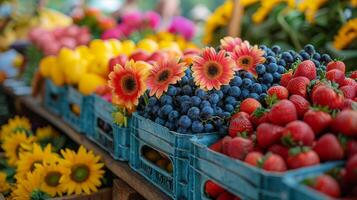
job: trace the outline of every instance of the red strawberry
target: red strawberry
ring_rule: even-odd
[[[249,115],[242,113],[244,114],[237,115],[237,114],[233,116],[232,117],[230,121],[229,130],[228,128],[229,134],[230,136],[235,137],[237,136],[237,134],[245,132],[247,133],[251,133],[253,130],[253,126],[249,119]],[[240,111],[239,113],[241,113]]]
[[[205,184],[205,191],[208,196],[212,198],[216,198],[221,194],[226,191],[225,190],[225,189],[221,187],[217,184],[210,180],[208,180]]]
[[[344,151],[336,136],[330,133],[326,133],[320,138],[319,139],[313,149],[319,156],[320,160],[322,161],[326,161],[339,160],[343,159],[344,155]]]
[[[228,154],[229,156],[237,159],[244,160],[247,154],[253,150],[254,146],[253,142],[252,140],[241,137],[234,137],[228,144]]]
[[[350,99],[354,99],[354,98],[356,95],[356,88],[355,86],[345,85],[347,86],[343,86],[339,88],[343,93],[345,98]]]
[[[219,140],[210,146],[209,148],[214,151],[218,152],[222,152],[222,149],[223,139],[221,139]]]
[[[254,151],[249,153],[248,153],[244,161],[245,162],[250,165],[254,166],[258,166],[259,159],[260,161],[263,157],[263,154],[259,152]]]
[[[263,148],[266,148],[280,141],[281,135],[282,137],[282,131],[285,129],[282,127],[277,125],[266,123],[262,123],[257,127],[256,134],[258,147],[259,146]]]
[[[308,78],[310,80],[314,80],[316,77],[316,67],[314,63],[310,60],[306,60],[302,62],[301,62],[297,67],[293,77],[297,77],[302,76]]]
[[[323,85],[316,87],[316,90],[313,91],[312,96],[312,102],[316,105],[324,106],[328,106],[331,109],[337,109],[342,107],[343,106],[344,98],[342,94],[335,92],[333,88],[329,86]]]
[[[226,191],[224,192],[218,196],[219,197],[215,200],[234,200],[235,197],[231,194],[228,192]]]
[[[345,68],[346,68],[344,63],[341,61],[332,61],[328,63],[326,69],[328,71],[332,71],[330,70],[336,69],[342,71],[344,74],[345,72]]]
[[[267,93],[269,96],[273,96],[275,94],[278,99],[280,100],[284,99],[288,99],[289,93],[287,89],[285,87],[278,85],[279,86],[274,86],[268,89]]]
[[[282,141],[284,145],[289,146],[303,145],[310,146],[312,145],[315,137],[313,130],[311,129],[309,125],[302,121],[296,120],[287,124],[282,134]]]
[[[313,180],[311,185],[309,186],[312,188],[331,197],[335,197],[336,198],[340,197],[341,191],[340,192],[340,187],[337,181],[329,175],[323,174],[321,175],[320,175],[314,180]]]
[[[285,161],[288,157],[289,148],[288,150],[288,148],[280,144],[276,144],[272,145],[271,147],[269,147],[268,151],[269,151],[278,155],[280,155]]]
[[[249,116],[251,117],[249,118],[251,122],[252,122],[254,126],[258,126],[260,124],[265,122],[269,122],[268,115],[268,114],[267,110],[261,107],[262,108],[259,108]]]
[[[289,71],[289,72],[282,74],[280,82],[280,86],[281,85],[285,87],[289,86],[288,85],[288,83],[293,77],[292,71]]]
[[[129,60],[133,60],[132,59],[135,61],[146,61],[150,56],[150,54],[145,51],[144,51],[140,49],[138,49],[129,56]]]
[[[308,78],[300,76],[301,77],[296,77],[290,80],[288,84],[287,88],[290,94],[290,95],[294,94],[302,96],[306,98],[307,94],[307,88],[310,82],[310,80]]]
[[[347,182],[351,184],[357,184],[357,175],[356,170],[357,172],[357,155],[353,155],[350,159],[349,158],[346,164],[346,174]]]
[[[353,139],[352,139],[348,141],[346,145],[346,154],[348,158],[350,158],[356,154],[357,154],[357,141]]]
[[[268,171],[282,172],[287,170],[287,168],[286,164],[284,160],[280,155],[275,154],[271,153],[273,154],[269,154],[263,159],[263,163],[262,168]]]
[[[289,99],[295,106],[298,116],[298,118],[302,118],[304,115],[308,110],[310,106],[310,103],[303,97],[299,95],[291,95]]]
[[[350,76],[350,78],[355,79],[357,79],[357,70],[356,70],[352,72]]]
[[[341,107],[342,110],[349,109],[353,109],[353,105],[357,103],[353,100],[351,99],[344,99],[344,103],[342,109]]]
[[[237,197],[235,197],[234,200],[241,200],[241,198]]]
[[[341,86],[352,85],[350,86],[355,86],[356,88],[357,84],[357,83],[354,79],[350,78],[345,78]]]
[[[326,74],[326,78],[331,81],[338,83],[340,85],[342,85],[344,82],[345,77],[344,72],[341,71],[337,69],[333,69],[329,71]]]
[[[122,54],[120,55],[118,55],[118,56],[111,59],[110,59],[108,64],[109,72],[113,71],[114,70],[114,66],[117,64],[118,64],[122,66],[124,66],[128,60],[128,57],[126,55]]]
[[[321,111],[310,110],[306,112],[303,118],[303,121],[309,125],[317,136],[319,134],[331,124],[332,120],[332,119],[331,115],[325,112]]]
[[[257,108],[261,107],[261,106],[260,102],[253,98],[248,98],[244,100],[243,100],[240,105],[240,112],[245,112],[249,114],[253,113]]]
[[[289,150],[289,156],[287,160],[287,162],[289,169],[293,169],[310,166],[317,165],[321,162],[320,161],[318,155],[314,151],[304,147],[303,148],[299,147],[296,147]]]
[[[232,139],[233,138],[229,136],[225,136],[222,140],[222,153],[228,155],[228,148],[229,144]]]
[[[273,106],[268,114],[268,117],[269,121],[277,125],[281,125],[282,126],[288,123],[297,119],[297,112],[295,106],[291,101],[287,100],[282,100],[277,103],[273,105]]]
[[[341,133],[347,136],[357,136],[357,111],[351,110],[344,110],[337,114],[337,115],[335,119],[333,120],[332,125],[332,130],[336,133]]]

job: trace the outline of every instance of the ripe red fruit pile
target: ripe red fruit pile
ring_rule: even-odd
[[[240,111],[231,117],[228,131],[229,135],[218,141],[210,147],[211,149],[265,170],[270,171],[282,172],[287,170],[316,165],[322,162],[337,160],[342,160],[357,153],[357,111],[353,110],[356,106],[357,83],[354,78],[345,78],[345,64],[340,61],[332,61],[327,66],[327,72],[319,75],[321,79],[317,79],[317,72],[315,64],[308,59],[298,64],[294,72],[288,72],[282,76],[281,85],[271,87],[268,91],[267,105],[262,105],[254,99],[250,98],[241,101]]]
[[[336,168],[316,177],[312,178],[305,179],[302,183],[324,194],[334,198],[344,197],[344,199],[355,199],[357,195],[357,176],[356,172],[357,164],[357,155],[355,155],[348,159],[345,167],[341,168]]]
[[[217,184],[210,180],[205,183],[205,191],[206,195],[212,199],[217,200],[240,200],[240,198],[238,197],[236,197]]]

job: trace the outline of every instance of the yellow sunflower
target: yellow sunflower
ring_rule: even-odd
[[[15,188],[12,193],[12,200],[30,200],[31,198],[31,194],[36,191],[39,190],[41,184],[41,180],[38,176],[38,174],[29,173],[27,177],[27,178],[19,180],[18,181]]]
[[[338,33],[334,38],[333,44],[335,48],[340,50],[346,48],[351,43],[355,40],[357,39],[357,18],[355,18],[348,21],[339,29]]]
[[[36,131],[36,141],[40,141],[46,139],[55,137],[59,137],[60,134],[50,126],[45,126],[47,127],[38,128]]]
[[[55,197],[56,195],[61,196],[65,191],[64,186],[61,182],[60,184],[60,179],[65,172],[65,169],[63,165],[63,161],[59,159],[59,162],[53,162],[47,163],[45,162],[41,164],[36,164],[36,168],[33,173],[34,173],[34,175],[40,179],[40,187],[39,185],[40,190],[48,194],[52,197]]]
[[[20,153],[18,162],[17,163],[18,167],[17,168],[17,173],[14,177],[18,180],[24,178],[28,172],[33,172],[35,169],[35,164],[40,163],[47,163],[54,162],[58,161],[59,157],[59,155],[55,153],[52,152],[52,148],[50,144],[48,144],[43,150],[39,144],[34,143],[31,151],[25,152]]]
[[[15,167],[19,159],[19,154],[24,151],[24,146],[32,144],[34,140],[34,137],[30,136],[26,136],[28,135],[23,131],[19,131],[21,132],[17,132],[6,137],[5,138],[2,145],[3,150],[5,151],[5,155],[8,159],[8,164]]]
[[[304,12],[306,20],[311,23],[314,23],[315,21],[315,16],[318,11],[324,4],[328,2],[328,0],[313,0],[315,1],[307,0],[301,0],[298,5],[298,9],[302,12]]]
[[[1,129],[1,140],[4,140],[6,136],[10,134],[15,132],[22,131],[26,132],[31,131],[31,126],[30,121],[25,117],[21,117],[17,116],[9,120],[7,124],[2,126]]]
[[[74,193],[76,194],[80,194],[83,192],[89,194],[92,192],[96,192],[98,187],[102,184],[100,180],[104,173],[102,169],[104,165],[103,163],[99,163],[101,157],[93,155],[95,154],[91,151],[87,151],[82,145],[76,153],[70,149],[62,150],[61,152],[64,159],[63,163],[66,170],[65,174],[60,178],[60,183],[63,184],[66,190],[69,195]]]
[[[261,0],[261,5],[257,11],[252,15],[252,19],[254,23],[259,24],[264,21],[269,14],[276,6],[282,3],[286,3],[290,8],[294,8],[295,6],[295,1],[293,0]]]
[[[0,192],[3,193],[9,190],[10,188],[10,186],[6,179],[7,177],[6,173],[2,172],[0,172]]]

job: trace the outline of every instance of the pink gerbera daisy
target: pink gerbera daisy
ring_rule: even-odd
[[[255,67],[257,65],[265,62],[264,53],[264,51],[260,49],[255,45],[256,46],[250,46],[248,42],[244,42],[239,45],[235,47],[234,51],[231,54],[231,55],[233,59],[236,63],[236,69],[234,70],[240,70],[242,69],[252,73],[256,75]]]
[[[147,85],[150,90],[150,96],[156,95],[157,98],[161,98],[160,97],[163,93],[167,91],[170,84],[175,84],[183,77],[185,73],[186,67],[184,67],[184,63],[179,63],[178,59],[172,58],[168,59],[163,59],[158,62],[155,62],[150,74],[147,80]]]
[[[242,38],[235,37],[235,38],[228,36],[220,40],[220,42],[221,46],[220,44],[221,49],[226,50],[228,52],[233,52],[234,48],[239,45],[243,42],[241,39]]]
[[[214,88],[218,90],[220,89],[221,85],[229,84],[230,80],[232,79],[234,74],[233,67],[233,62],[230,58],[226,56],[226,51],[222,50],[217,53],[213,47],[208,48],[208,47],[203,50],[202,56],[196,56],[193,61],[192,70],[195,83],[203,89],[210,90]]]

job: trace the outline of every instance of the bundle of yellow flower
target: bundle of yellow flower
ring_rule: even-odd
[[[357,18],[354,18],[345,23],[339,30],[338,33],[334,38],[334,40],[333,44],[335,48],[340,50],[345,48],[355,40],[357,39]]]
[[[315,16],[317,12],[324,4],[328,2],[328,0],[316,0],[312,1],[306,0],[304,0],[299,3],[298,8],[300,11],[305,13],[305,16],[308,22],[313,23],[314,23],[315,19]]]
[[[278,5],[282,3],[286,3],[290,8],[294,8],[295,6],[295,1],[293,0],[261,0],[261,5],[255,13],[253,14],[252,19],[254,23],[259,24],[265,20],[265,19],[274,8]]]

